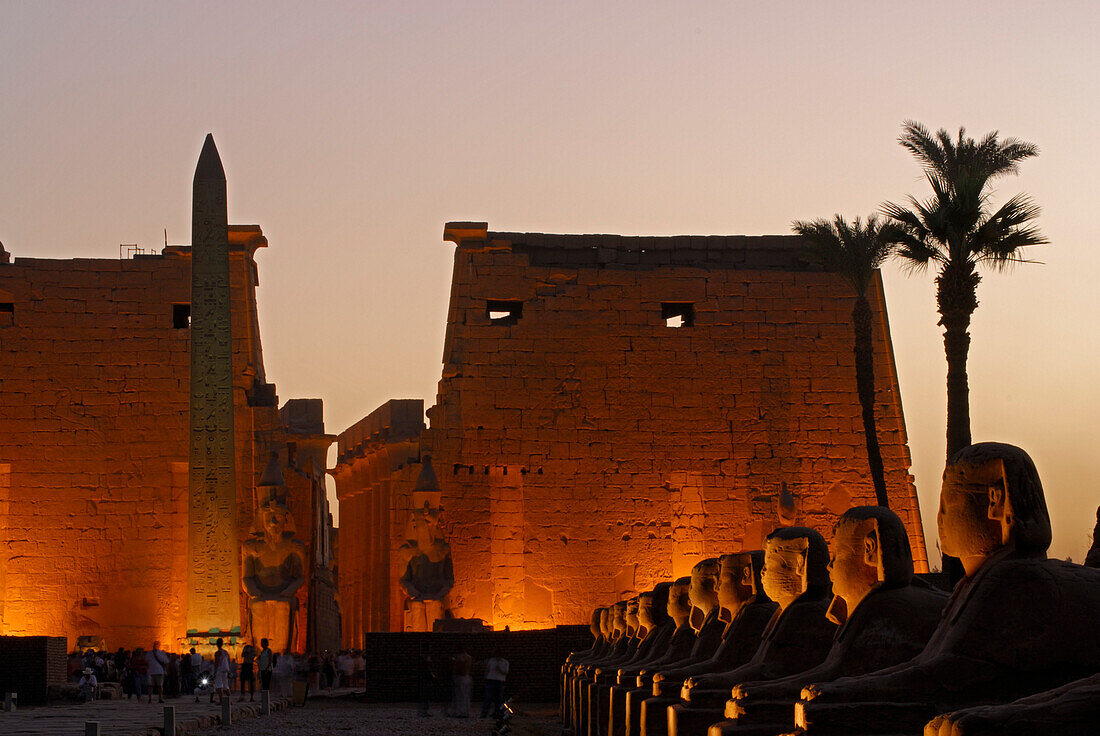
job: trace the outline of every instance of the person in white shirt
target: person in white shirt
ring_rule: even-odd
[[[503,701],[503,694],[504,686],[509,670],[509,661],[495,655],[488,660],[486,665],[485,694],[481,714],[481,718],[486,718],[491,712],[495,713]]]
[[[167,653],[160,649],[160,641],[155,641],[152,649],[147,657],[148,667],[148,672],[151,682],[151,687],[149,693],[149,703],[151,699],[154,689],[158,696],[158,702],[163,703],[165,671],[168,663],[168,657]]]

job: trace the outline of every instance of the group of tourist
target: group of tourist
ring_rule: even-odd
[[[183,653],[168,653],[156,641],[148,651],[139,646],[131,651],[121,647],[114,654],[92,648],[71,653],[68,660],[68,681],[78,688],[80,698],[85,701],[96,699],[108,688],[115,690],[118,696],[151,702],[155,695],[159,701],[193,695],[196,702],[206,695],[211,701],[238,696],[240,700],[254,700],[256,690],[269,690],[281,696],[291,696],[293,681],[307,682],[312,690],[364,686],[365,658],[360,650],[343,650],[335,654],[327,652],[298,656],[274,653],[264,638],[259,648],[247,643],[239,649],[239,656],[234,656],[219,638],[212,656],[206,658],[193,647]]]
[[[443,710],[445,715],[458,718],[469,718],[472,712],[473,674],[475,666],[483,667],[485,686],[480,718],[486,718],[497,711],[503,702],[504,689],[510,667],[508,660],[495,654],[483,662],[476,662],[464,646],[459,652],[448,659],[437,659],[429,648],[426,652],[422,652],[418,662],[417,675],[419,714],[426,717],[430,715],[430,703],[436,692],[442,689],[438,686],[445,682],[449,685],[449,696]]]
[[[949,596],[947,576],[916,577],[906,528],[896,513],[882,506],[851,507],[838,520],[830,547],[815,529],[782,525],[768,536],[764,549],[699,560],[690,575],[592,612],[593,647],[570,655],[562,671],[562,717],[567,730],[578,736],[714,736],[802,734],[973,736],[1094,733],[1100,714],[1100,538],[1100,522],[1085,566],[1046,558],[1052,535],[1042,487],[1032,459],[1018,447],[980,442],[953,455],[944,476],[938,522],[942,552],[961,561],[963,575]]]

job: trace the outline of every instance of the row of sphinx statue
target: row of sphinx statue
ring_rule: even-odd
[[[562,669],[562,715],[565,728],[576,736],[772,736],[781,734],[842,735],[1007,736],[1100,734],[1100,573],[1096,541],[1085,566],[1046,558],[1052,531],[1039,477],[1031,458],[1016,446],[981,442],[956,453],[945,471],[938,516],[941,551],[960,560],[965,574],[949,595],[915,574],[908,536],[899,516],[881,506],[849,508],[838,520],[830,550],[820,533],[805,527],[782,527],[770,534],[762,551],[739,552],[697,562],[690,575],[592,613],[593,648],[571,654]]]

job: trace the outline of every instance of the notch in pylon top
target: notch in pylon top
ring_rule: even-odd
[[[212,134],[207,134],[198,161],[194,177],[195,181],[203,180],[224,182],[226,179],[224,169],[217,149]]]

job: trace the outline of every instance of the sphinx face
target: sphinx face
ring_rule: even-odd
[[[685,620],[689,617],[691,610],[691,604],[689,598],[689,586],[680,584],[675,584],[670,590],[667,606],[667,611],[670,617],[674,619],[678,624]]]
[[[626,626],[627,631],[631,633],[636,632],[639,624],[638,609],[638,601],[635,599],[628,603],[625,616]]]
[[[714,571],[704,568],[695,568],[692,572],[689,590],[689,598],[691,605],[696,607],[705,612],[710,610],[718,600],[715,590],[717,582]]]
[[[744,582],[746,575],[745,571],[747,566],[750,580],[752,576],[751,559],[747,554],[724,556],[719,574],[718,591],[719,606],[731,612],[736,612],[741,606],[752,598],[753,594],[751,583],[746,586]]]
[[[809,541],[804,538],[785,540],[775,538],[767,540],[765,552],[765,564],[762,576],[762,582],[766,594],[782,608],[786,607],[806,591],[806,569]]]
[[[881,550],[876,536],[872,534],[877,528],[873,518],[856,522],[842,522],[837,528],[833,538],[831,559],[828,567],[834,595],[845,600],[848,617],[872,589],[879,584],[879,557]],[[868,559],[869,553],[873,559]]]
[[[989,556],[1003,545],[1000,523],[989,518],[990,490],[989,472],[987,468],[966,464],[959,464],[947,468],[944,473],[938,516],[938,528],[941,550],[945,554],[963,559]]]
[[[654,617],[653,600],[652,595],[640,595],[638,605],[638,617],[639,625],[648,632],[656,626],[656,622]]]

